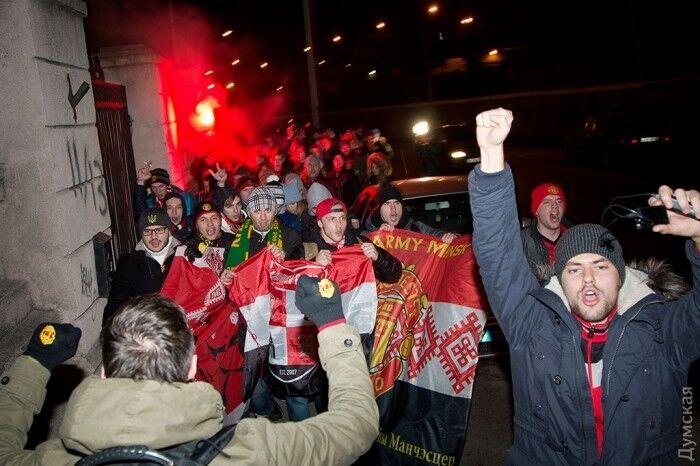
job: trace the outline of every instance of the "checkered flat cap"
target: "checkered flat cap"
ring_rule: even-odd
[[[245,207],[247,213],[258,211],[265,209],[277,210],[277,205],[275,196],[271,190],[267,187],[256,187],[251,193]]]

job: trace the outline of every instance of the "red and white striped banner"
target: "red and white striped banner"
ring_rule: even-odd
[[[278,393],[292,396],[313,394],[321,388],[313,378],[320,370],[318,355],[317,327],[307,320],[295,305],[295,292],[297,279],[301,274],[328,278],[338,283],[342,294],[343,309],[347,322],[357,328],[362,333],[372,333],[377,307],[376,285],[371,260],[364,255],[359,246],[351,246],[332,253],[333,263],[324,268],[318,264],[300,260],[279,263],[265,250],[235,268],[236,275],[229,293],[231,299],[240,309],[248,325],[248,336],[246,340],[246,351],[269,341],[271,345],[269,353],[270,388]]]

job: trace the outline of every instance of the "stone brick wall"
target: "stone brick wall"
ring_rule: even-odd
[[[85,357],[97,339],[105,299],[99,299],[92,239],[97,232],[109,231],[110,221],[102,162],[95,122],[94,101],[91,88],[75,107],[75,118],[69,98],[69,80],[74,94],[83,82],[90,84],[83,20],[87,13],[86,5],[80,0],[7,0],[0,3],[0,95],[3,103],[0,107],[0,166],[2,175],[0,185],[0,280],[24,281],[31,296],[33,316],[18,316],[3,321],[21,322],[16,329],[0,328],[0,335],[9,332],[31,334],[30,326],[45,313],[81,326],[83,333],[79,354]]]

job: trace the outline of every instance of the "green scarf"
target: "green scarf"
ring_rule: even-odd
[[[248,259],[249,253],[250,238],[253,231],[253,226],[251,218],[247,218],[243,223],[237,233],[231,245],[225,264],[225,268],[230,268],[234,267]],[[272,223],[270,231],[266,235],[267,245],[275,245],[282,248],[282,237],[280,225],[276,217]]]

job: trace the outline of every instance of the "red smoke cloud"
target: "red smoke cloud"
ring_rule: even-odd
[[[202,158],[209,167],[219,162],[231,169],[241,163],[254,167],[262,137],[261,130],[286,109],[284,93],[275,91],[276,85],[270,84],[270,96],[254,99],[248,95],[246,81],[270,79],[270,71],[263,72],[250,66],[254,59],[249,58],[246,72],[230,64],[236,57],[255,57],[255,45],[248,42],[237,43],[235,33],[224,39],[204,14],[191,6],[169,6],[169,2],[150,0],[88,1],[90,21],[86,22],[88,41],[92,37],[96,46],[113,45],[146,44],[163,57],[158,67],[162,97],[162,112],[173,178],[175,182],[184,182],[191,178],[190,166],[202,166]],[[225,89],[228,82],[237,83],[230,89]],[[205,72],[211,69],[215,72],[205,77]]]

